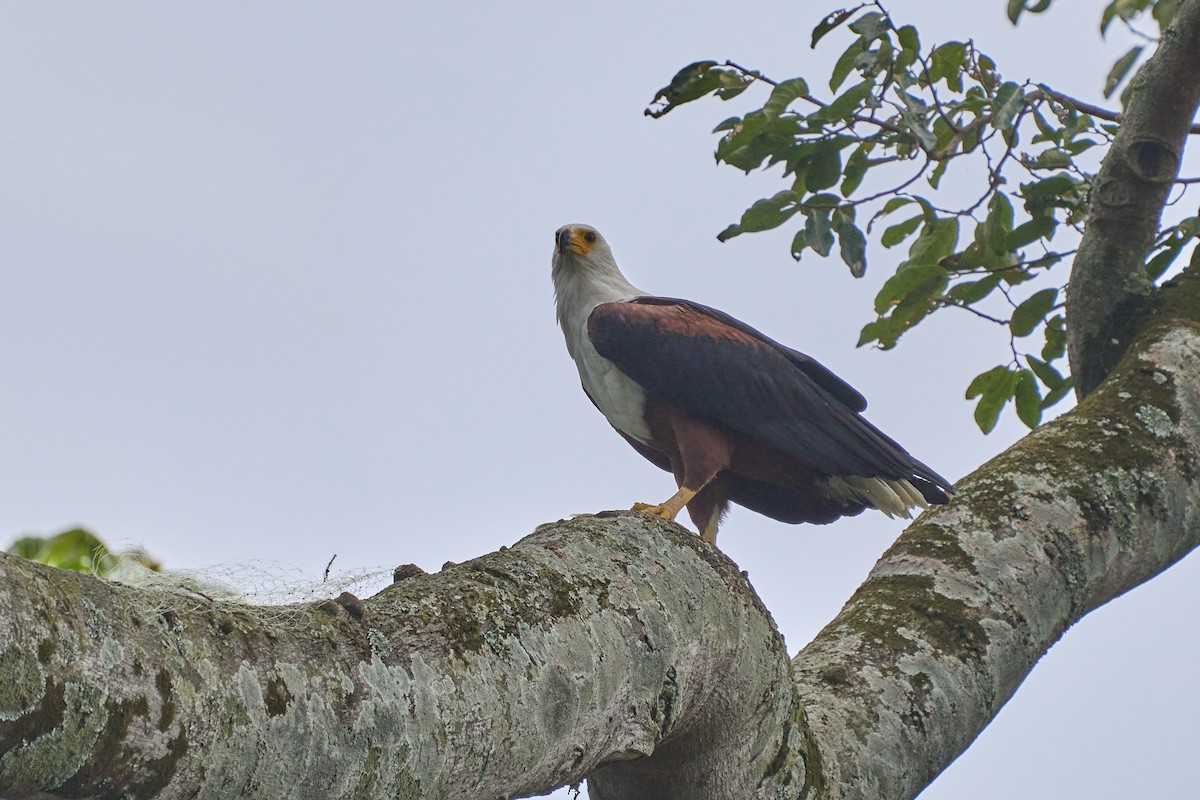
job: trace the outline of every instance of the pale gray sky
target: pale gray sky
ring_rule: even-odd
[[[926,323],[891,354],[853,348],[871,299],[897,254],[876,249],[867,279],[854,283],[838,260],[788,259],[789,231],[717,243],[714,235],[778,182],[713,166],[711,127],[749,104],[706,102],[651,122],[641,110],[678,68],[700,58],[733,59],[777,77],[808,75],[816,84],[844,43],[808,50],[809,31],[827,7],[812,3],[610,2],[605,4],[312,2],[79,4],[42,0],[0,6],[0,375],[0,542],[82,523],[113,543],[137,542],[174,569],[262,560],[287,562],[317,579],[333,552],[343,570],[415,562],[430,571],[510,544],[546,520],[667,497],[674,485],[615,435],[583,395],[554,319],[548,270],[553,231],[566,221],[601,228],[631,280],[647,290],[712,303],[820,359],[868,395],[872,420],[949,478],[958,479],[1023,433],[1010,418],[989,438],[978,433],[961,393],[986,353],[999,362],[1007,344],[963,318]],[[1200,662],[1199,627],[1187,610],[1200,602],[1200,564],[1195,557],[1070,630],[975,746],[922,796],[952,798],[1184,796],[1195,789],[1190,768],[1200,699],[1190,668]],[[875,514],[824,527],[791,527],[737,510],[722,528],[721,547],[747,571],[795,651],[835,614],[901,527]],[[895,16],[919,24],[925,43],[974,37],[1012,79],[1032,77],[1092,100],[1126,40],[1099,45],[1099,3],[1067,5],[1012,32],[1001,2],[896,2]]]

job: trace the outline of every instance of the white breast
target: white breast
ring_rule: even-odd
[[[613,426],[624,434],[643,442],[650,442],[650,432],[643,415],[647,396],[641,387],[618,370],[612,362],[600,356],[589,339],[587,328],[589,315],[600,304],[628,300],[645,294],[627,281],[616,266],[606,245],[601,238],[595,245],[595,251],[586,257],[556,252],[551,266],[558,320],[564,334],[568,350],[576,365],[585,390]]]
[[[645,443],[650,441],[651,435],[644,419],[646,396],[644,390],[636,383],[618,370],[614,364],[597,353],[587,335],[587,324],[585,318],[583,323],[570,332],[565,331],[568,348],[576,365],[585,390],[608,420],[615,428],[629,436]]]

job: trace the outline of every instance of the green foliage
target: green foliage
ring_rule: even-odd
[[[9,548],[9,552],[27,559],[65,569],[108,577],[125,564],[132,562],[154,571],[160,571],[160,565],[142,551],[111,552],[99,538],[86,529],[71,529],[49,537],[28,536],[17,539]]]
[[[1004,80],[995,62],[968,39],[923,45],[917,28],[898,24],[878,1],[828,14],[812,31],[812,45],[843,47],[826,80],[811,81],[797,77],[779,82],[730,62],[703,61],[688,66],[657,94],[648,115],[660,116],[711,93],[725,99],[755,83],[771,86],[764,103],[717,125],[716,160],[746,172],[779,167],[786,189],[754,203],[718,236],[723,241],[748,233],[795,225],[790,251],[796,261],[809,251],[825,258],[836,250],[855,278],[866,274],[869,236],[886,248],[909,247],[874,299],[875,318],[864,325],[858,343],[890,350],[908,330],[945,308],[958,308],[994,325],[1008,337],[1012,362],[985,370],[972,381],[966,396],[978,399],[974,416],[982,430],[990,431],[1010,401],[1022,423],[1035,427],[1044,411],[1069,393],[1071,378],[1065,378],[1065,329],[1055,268],[1070,257],[1083,224],[1095,168],[1118,127],[1081,112],[1076,101],[1042,84]],[[1192,218],[1164,231],[1146,267],[1156,279],[1200,236],[1200,219]],[[1175,0],[1115,0],[1105,9],[1101,31],[1115,19],[1128,22],[1149,11],[1162,28],[1174,15]],[[1127,81],[1143,53],[1137,47],[1117,62],[1103,87],[1107,96]],[[941,201],[941,188],[948,177],[961,186],[979,185],[974,201]],[[1047,11],[1053,0],[1011,0],[1008,18]],[[1026,352],[1034,337],[1041,330],[1045,342],[1040,351]]]

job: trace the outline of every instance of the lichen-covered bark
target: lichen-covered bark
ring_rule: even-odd
[[[798,690],[811,730],[807,769],[822,774],[824,787],[811,796],[830,798],[912,798],[969,745],[1012,694],[1043,653],[1082,615],[1162,571],[1200,543],[1200,274],[1186,274],[1156,300],[1156,311],[1110,379],[1069,414],[1038,430],[958,484],[954,503],[925,514],[896,541],[834,621],[794,659]]]
[[[606,774],[606,763],[672,752],[665,774],[692,798],[728,797],[733,788],[759,782],[780,750],[793,703],[786,654],[769,616],[730,561],[675,526],[633,513],[546,525],[510,549],[426,576],[410,577],[365,601],[266,610],[213,604],[124,587],[0,554],[0,796],[13,800],[42,791],[65,797],[146,797],[497,798],[538,794],[593,773],[600,798],[608,785],[619,788],[629,773]]]
[[[1095,179],[1085,233],[1074,260],[1066,303],[1068,326],[1068,352],[1077,392],[1081,398],[1098,386],[1129,344],[1132,322],[1139,305],[1153,290],[1142,265],[1157,235],[1162,209],[1180,168],[1184,146],[1200,104],[1200,0],[1182,0],[1173,24],[1165,33],[1159,47],[1138,74],[1117,135]]]
[[[587,776],[594,800],[757,798],[910,798],[972,742],[1050,645],[1084,613],[1167,568],[1200,541],[1200,274],[1187,273],[1153,299],[1134,344],[1108,381],[1069,414],[1033,434],[959,484],[954,503],[926,514],[897,540],[835,620],[790,662],[768,614],[732,563],[692,534],[648,515],[626,512],[545,525],[512,548],[429,575],[409,576],[372,599],[260,610],[142,591],[0,555],[0,796],[145,797],[499,798],[537,794]]]

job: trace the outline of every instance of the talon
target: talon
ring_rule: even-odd
[[[678,509],[671,509],[666,504],[652,505],[645,503],[637,502],[632,506],[631,510],[648,513],[673,522],[675,517],[678,513]]]

